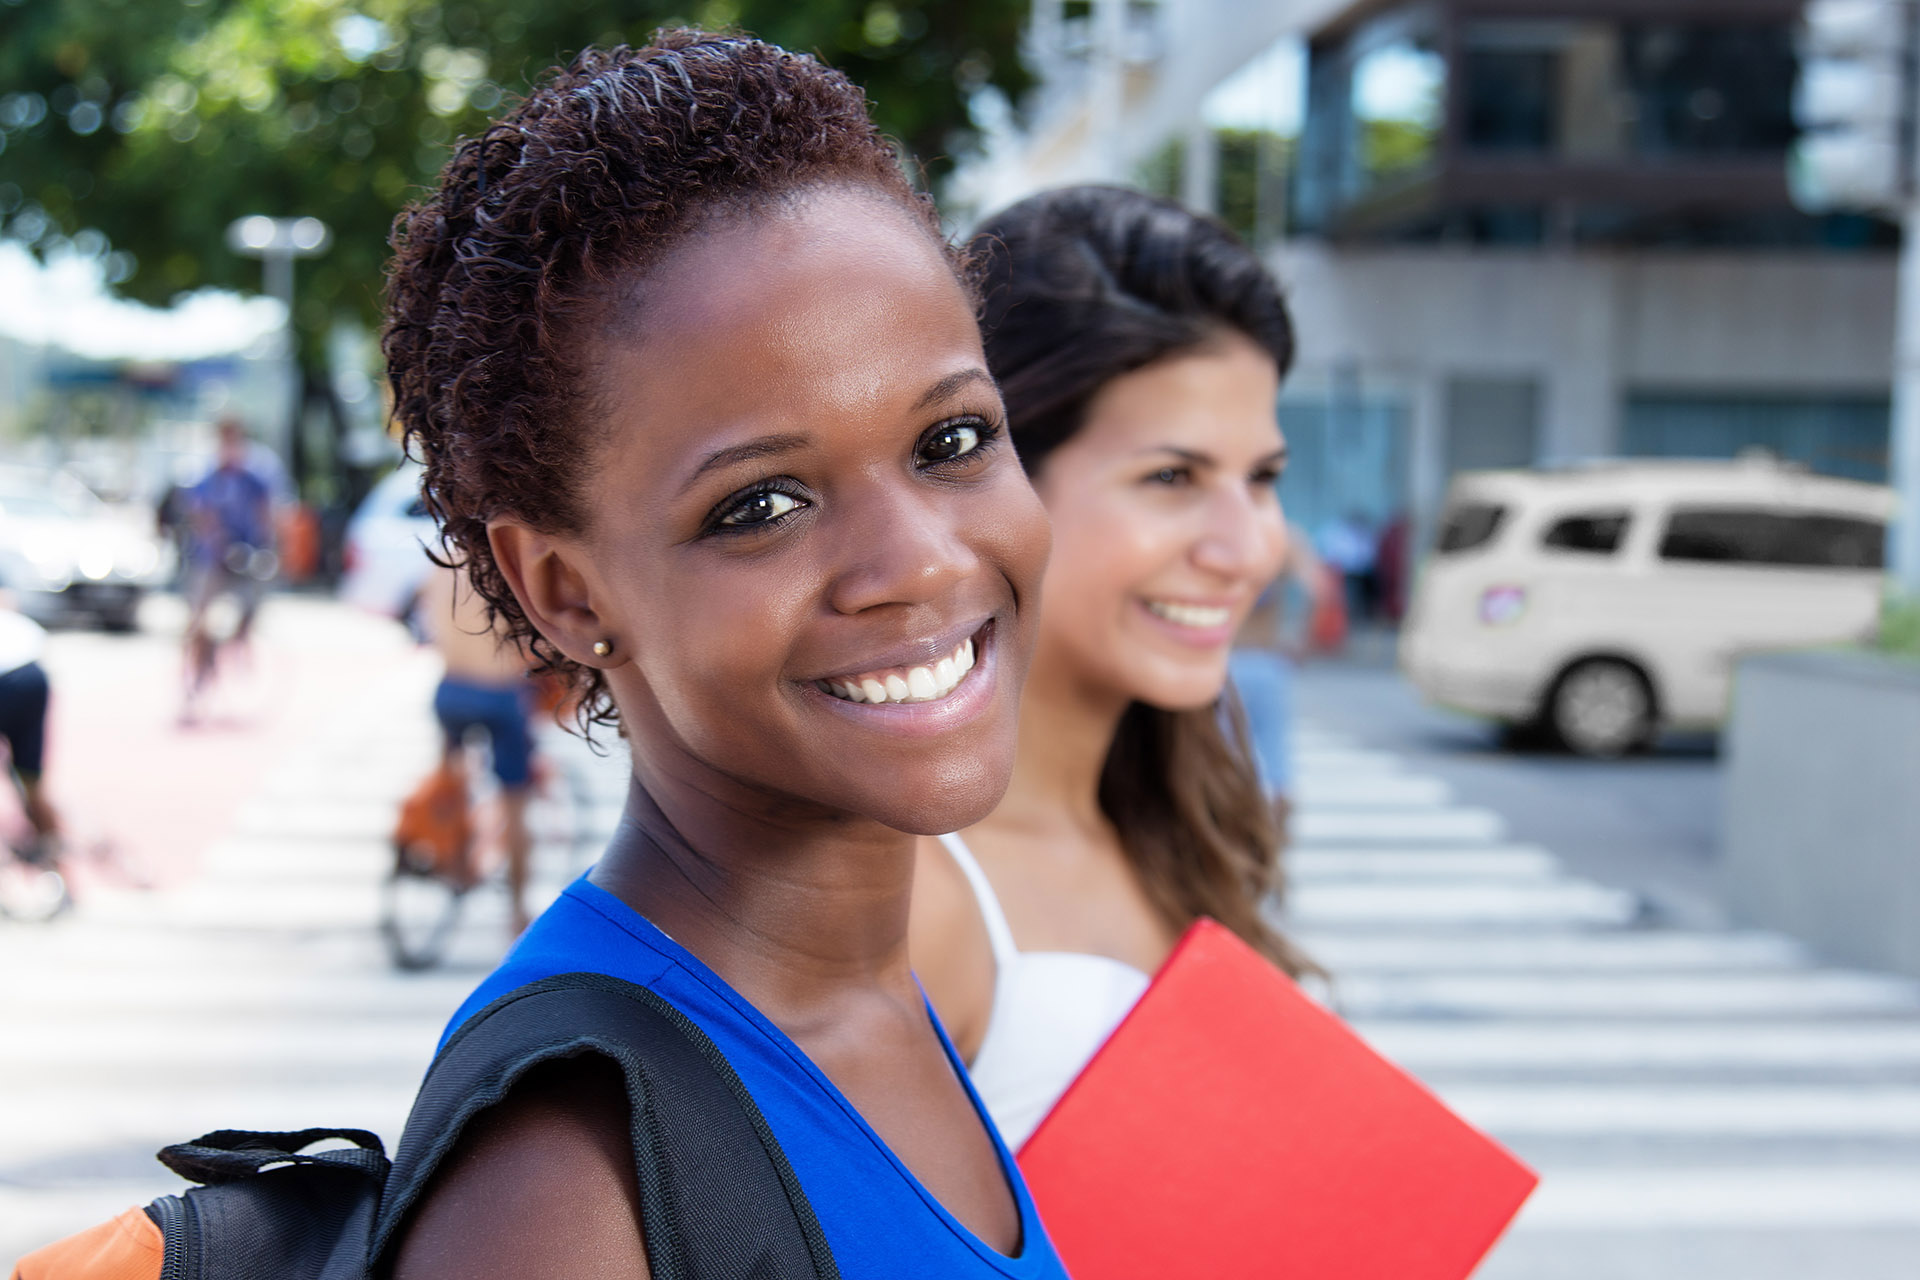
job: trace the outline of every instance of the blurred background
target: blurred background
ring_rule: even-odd
[[[1481,1274],[1502,1277],[1904,1277],[1920,1272],[1920,262],[1902,248],[1920,236],[1920,7],[1903,0],[711,0],[685,8],[643,0],[0,0],[0,581],[13,614],[50,629],[0,653],[41,667],[52,690],[42,799],[60,815],[50,842],[30,790],[0,820],[0,1258],[170,1188],[151,1151],[209,1128],[365,1124],[393,1139],[440,1024],[509,940],[500,797],[470,796],[481,885],[454,893],[430,822],[396,855],[396,819],[441,755],[431,700],[442,665],[414,618],[433,530],[387,423],[376,333],[387,227],[451,151],[542,70],[589,42],[641,41],[661,23],[733,26],[821,56],[859,80],[955,230],[1040,187],[1090,180],[1138,185],[1218,215],[1260,250],[1289,292],[1300,356],[1276,409],[1292,450],[1281,497],[1316,566],[1299,572],[1286,621],[1257,638],[1298,668],[1285,790],[1295,809],[1287,922],[1335,975],[1329,997],[1376,1045],[1541,1169],[1545,1184]],[[535,904],[584,864],[619,812],[625,763],[544,727],[533,812]],[[221,422],[241,424],[272,529],[205,615],[193,607]]]

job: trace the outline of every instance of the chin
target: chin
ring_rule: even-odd
[[[960,762],[930,778],[901,779],[883,797],[869,797],[860,810],[889,828],[917,836],[933,836],[961,830],[986,818],[999,804],[1012,777],[1012,751],[1006,752],[1004,760],[984,761],[977,759]]]
[[[1135,682],[1130,694],[1133,700],[1170,712],[1201,710],[1212,706],[1221,698],[1229,681],[1224,655],[1220,662],[1197,669],[1185,668],[1144,673],[1146,677]]]

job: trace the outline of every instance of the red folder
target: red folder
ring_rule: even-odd
[[[1230,931],[1208,919],[1189,929],[1137,1005],[1023,1147],[1018,1158],[1046,1227],[1074,1280],[1277,1277],[1305,1280],[1463,1280],[1489,1250],[1537,1183],[1537,1176],[1372,1049]]]

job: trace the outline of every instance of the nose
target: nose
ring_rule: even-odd
[[[834,549],[837,562],[828,596],[834,611],[848,615],[887,605],[920,605],[935,602],[980,569],[980,559],[964,537],[956,506],[924,485],[908,482],[871,484],[841,498]]]
[[[1195,567],[1229,581],[1264,583],[1277,572],[1285,550],[1285,523],[1275,498],[1244,485],[1225,486],[1211,495],[1204,509],[1204,524],[1191,552]]]

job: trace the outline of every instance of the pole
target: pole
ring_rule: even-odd
[[[1911,601],[1920,601],[1920,179],[1920,64],[1920,16],[1910,4],[1903,15],[1904,43],[1902,66],[1908,111],[1902,128],[1906,165],[1901,249],[1898,271],[1895,345],[1889,447],[1889,478],[1896,495],[1896,512],[1889,527],[1886,558],[1893,590]]]

